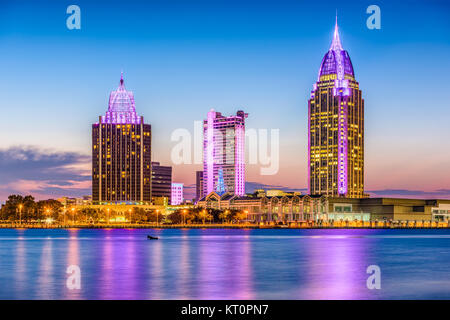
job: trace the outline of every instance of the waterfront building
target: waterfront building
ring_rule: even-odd
[[[182,204],[184,200],[183,191],[183,183],[172,183],[171,188],[171,205],[178,205]]]
[[[152,203],[162,205],[167,205],[171,203],[172,185],[172,166],[163,166],[158,162],[152,162],[151,166],[152,172],[152,178],[151,182],[152,190]]]
[[[203,124],[204,141],[203,148],[203,194],[206,195],[212,192],[225,193],[229,193],[239,195],[245,195],[245,119],[249,115],[240,110],[235,115],[227,117],[218,112],[212,110],[207,114],[207,118]]]
[[[308,179],[309,193],[315,195],[321,194],[336,197],[360,198],[367,197],[364,193],[364,102],[359,84],[356,80],[352,63],[348,52],[342,48],[337,21],[330,49],[325,55],[320,66],[317,82],[314,84],[308,104]]]
[[[239,196],[228,193],[220,194],[213,192],[198,201],[197,206],[207,209],[230,210],[239,210],[248,214],[248,220],[258,222],[282,222],[286,223],[306,221],[325,222],[353,221],[367,222],[371,221],[426,222],[436,221],[445,222],[449,221],[450,215],[450,200],[433,200],[390,198],[354,198],[332,197],[321,195],[303,195],[296,193],[288,193],[270,196],[271,192],[258,190],[253,194],[247,194],[243,196]]]
[[[431,207],[432,217],[432,221],[441,221],[450,222],[450,200],[445,203],[441,201],[436,201],[435,206]]]
[[[71,206],[89,205],[92,204],[92,197],[90,196],[84,196],[80,198],[75,198],[63,196],[63,197],[57,199],[62,205],[66,207]]]
[[[196,174],[196,196],[195,201],[197,201],[204,197],[203,190],[204,192],[203,177],[203,171],[197,171]]]
[[[243,196],[235,195],[229,193],[221,194],[213,192],[198,201],[197,206],[207,209],[227,210],[238,210],[247,213],[247,220],[259,222],[278,222],[311,221],[315,220],[317,216],[326,212],[327,205],[325,196],[319,195],[312,196],[293,193],[286,193],[276,196],[269,196],[263,192],[256,192],[253,194],[247,194]]]
[[[396,198],[367,198],[355,199],[336,197],[328,197],[327,202],[328,207],[326,211],[327,216],[318,216],[317,219],[336,220],[338,216],[344,215],[348,221],[356,219],[358,215],[370,213],[370,220],[387,221],[420,221],[445,220],[445,212],[450,213],[450,200],[432,199],[418,199]],[[443,215],[439,215],[440,211]]]
[[[136,114],[134,96],[131,91],[126,90],[122,74],[118,89],[110,93],[108,108],[105,115],[99,117],[99,121],[92,125],[92,199],[95,204],[117,203],[136,204],[150,203],[151,196],[151,126],[144,123],[144,118]]]

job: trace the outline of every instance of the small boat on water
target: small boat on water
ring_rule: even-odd
[[[155,237],[148,235],[147,238],[149,240],[157,240],[160,238],[156,237]]]

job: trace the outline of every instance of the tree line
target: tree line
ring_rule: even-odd
[[[49,218],[53,222],[59,222],[89,224],[111,222],[146,223],[189,224],[222,223],[235,223],[246,220],[247,216],[244,212],[237,210],[225,210],[194,208],[184,209],[177,210],[165,216],[158,210],[152,210],[136,207],[132,207],[124,212],[116,211],[106,206],[102,208],[86,207],[65,207],[58,201],[53,199],[36,201],[33,196],[10,195],[0,211],[0,220],[14,222],[22,221],[24,223],[48,221]]]
[[[192,209],[180,209],[175,211],[167,216],[166,220],[170,223],[177,224],[194,224],[217,223],[237,223],[247,219],[246,213],[238,210],[233,209],[227,210],[208,209],[198,208],[194,208]]]

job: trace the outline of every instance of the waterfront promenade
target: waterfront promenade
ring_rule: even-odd
[[[284,228],[293,229],[435,229],[450,228],[450,222],[420,221],[369,221],[365,222],[359,221],[336,221],[332,222],[314,221],[299,221],[301,222],[273,223],[240,223],[232,224],[228,223],[184,224],[163,224],[149,223],[143,224],[119,223],[103,224],[105,223],[87,224],[82,224],[72,223],[68,224],[28,223],[0,223],[0,228],[48,229],[83,228],[96,229],[143,229],[150,228],[173,229],[180,229],[184,228],[195,229],[276,229]]]

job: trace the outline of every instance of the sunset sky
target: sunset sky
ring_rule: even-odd
[[[39,199],[90,194],[90,169],[91,125],[106,111],[109,93],[117,88],[122,69],[127,89],[134,92],[137,112],[152,126],[153,144],[152,159],[166,165],[172,165],[170,154],[175,143],[170,138],[175,129],[184,128],[193,134],[194,122],[203,120],[211,107],[227,116],[241,109],[248,113],[247,129],[280,129],[280,163],[277,175],[260,176],[260,165],[247,165],[248,190],[258,186],[303,190],[307,187],[307,102],[322,59],[330,45],[337,9],[342,45],[349,52],[365,102],[365,187],[372,196],[450,198],[450,26],[448,1],[375,1],[381,9],[381,30],[368,30],[366,9],[374,1],[172,1],[76,1],[2,1],[0,5],[0,86],[1,90],[0,161],[0,202],[12,193],[32,194]],[[202,165],[174,165],[174,182],[183,182],[187,187],[195,183],[195,173]],[[76,3],[81,9],[81,30],[68,30],[66,7]],[[187,198],[194,194],[189,188]]]

